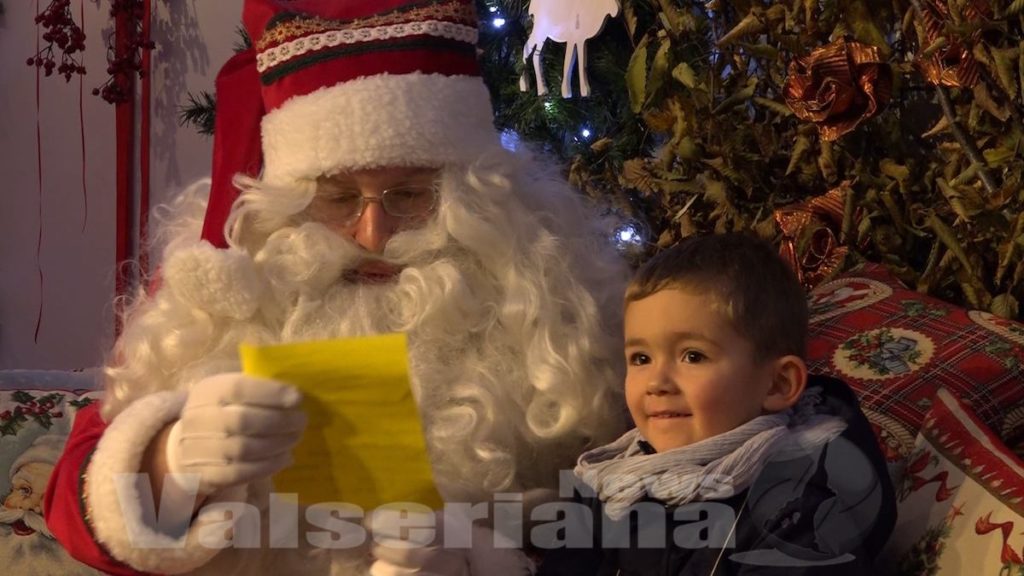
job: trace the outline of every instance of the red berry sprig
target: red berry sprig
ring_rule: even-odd
[[[151,50],[155,48],[155,43],[151,41],[144,41],[142,31],[142,20],[145,12],[142,0],[113,0],[110,11],[111,18],[115,20],[122,15],[128,15],[134,24],[129,31],[130,36],[126,43],[127,49],[120,56],[115,46],[116,39],[113,34],[107,40],[107,56],[108,66],[106,71],[109,77],[101,87],[92,89],[93,95],[99,95],[106,101],[113,104],[129,101],[128,79],[130,75],[137,74],[141,78],[145,77],[145,72],[142,67],[142,50]]]
[[[69,81],[74,74],[84,75],[87,71],[75,53],[84,53],[86,35],[79,25],[72,19],[70,4],[70,0],[53,0],[44,11],[35,17],[35,22],[43,27],[45,31],[42,38],[47,44],[35,56],[28,58],[27,65],[43,68],[46,76],[51,76],[55,71]],[[59,52],[60,64],[55,59],[55,54]]]

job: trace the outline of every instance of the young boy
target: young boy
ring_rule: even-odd
[[[845,575],[874,574],[872,561],[888,537],[895,521],[895,503],[882,455],[851,390],[839,380],[808,376],[804,360],[808,317],[805,293],[792,273],[769,245],[746,236],[729,234],[694,238],[653,258],[634,276],[625,298],[626,401],[636,427],[615,442],[583,454],[574,473],[591,493],[577,496],[581,512],[566,519],[566,543],[572,530],[593,537],[588,546],[570,545],[547,552],[538,575]]]

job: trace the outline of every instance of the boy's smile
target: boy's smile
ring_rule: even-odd
[[[756,362],[752,344],[735,330],[715,299],[679,289],[669,288],[629,303],[625,311],[626,400],[634,420],[643,437],[659,452],[688,445],[736,428],[761,414],[764,400],[772,386],[773,361]]]

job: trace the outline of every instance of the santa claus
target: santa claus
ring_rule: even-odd
[[[41,576],[62,576],[66,574],[97,574],[94,570],[74,562],[54,539],[43,518],[42,502],[48,479],[63,448],[67,436],[54,434],[45,434],[36,438],[30,446],[15,459],[10,468],[10,491],[3,498],[0,508],[0,556],[3,560],[5,572],[11,574],[37,574]]]
[[[269,476],[285,467],[305,425],[296,391],[283,383],[240,375],[236,349],[240,342],[266,344],[391,332],[408,333],[413,388],[420,408],[436,481],[447,502],[487,502],[496,494],[555,488],[559,469],[570,468],[582,449],[614,438],[626,424],[619,393],[621,350],[618,315],[627,271],[595,218],[568,187],[532,156],[503,150],[493,127],[490,101],[476,62],[476,20],[472,0],[246,0],[243,17],[253,48],[231,59],[219,75],[213,180],[186,191],[166,217],[167,239],[159,287],[135,301],[107,369],[107,396],[100,409],[81,413],[47,495],[49,527],[75,556],[112,573],[344,573],[372,568],[375,574],[421,573],[432,552],[374,558],[365,548],[329,554],[300,537],[294,547],[259,538],[259,547],[211,546],[203,527],[237,536],[219,503],[246,502],[267,515]],[[482,561],[442,550],[444,571],[467,574]],[[494,559],[509,570],[529,570],[525,557]],[[274,533],[267,517],[260,528]]]

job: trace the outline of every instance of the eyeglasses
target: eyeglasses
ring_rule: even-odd
[[[369,202],[379,202],[386,213],[397,218],[412,218],[428,214],[435,208],[438,194],[437,188],[432,185],[404,185],[383,190],[378,198],[365,196],[355,189],[333,189],[329,187],[321,186],[309,208],[313,217],[319,220],[344,225],[352,224],[359,219]]]

